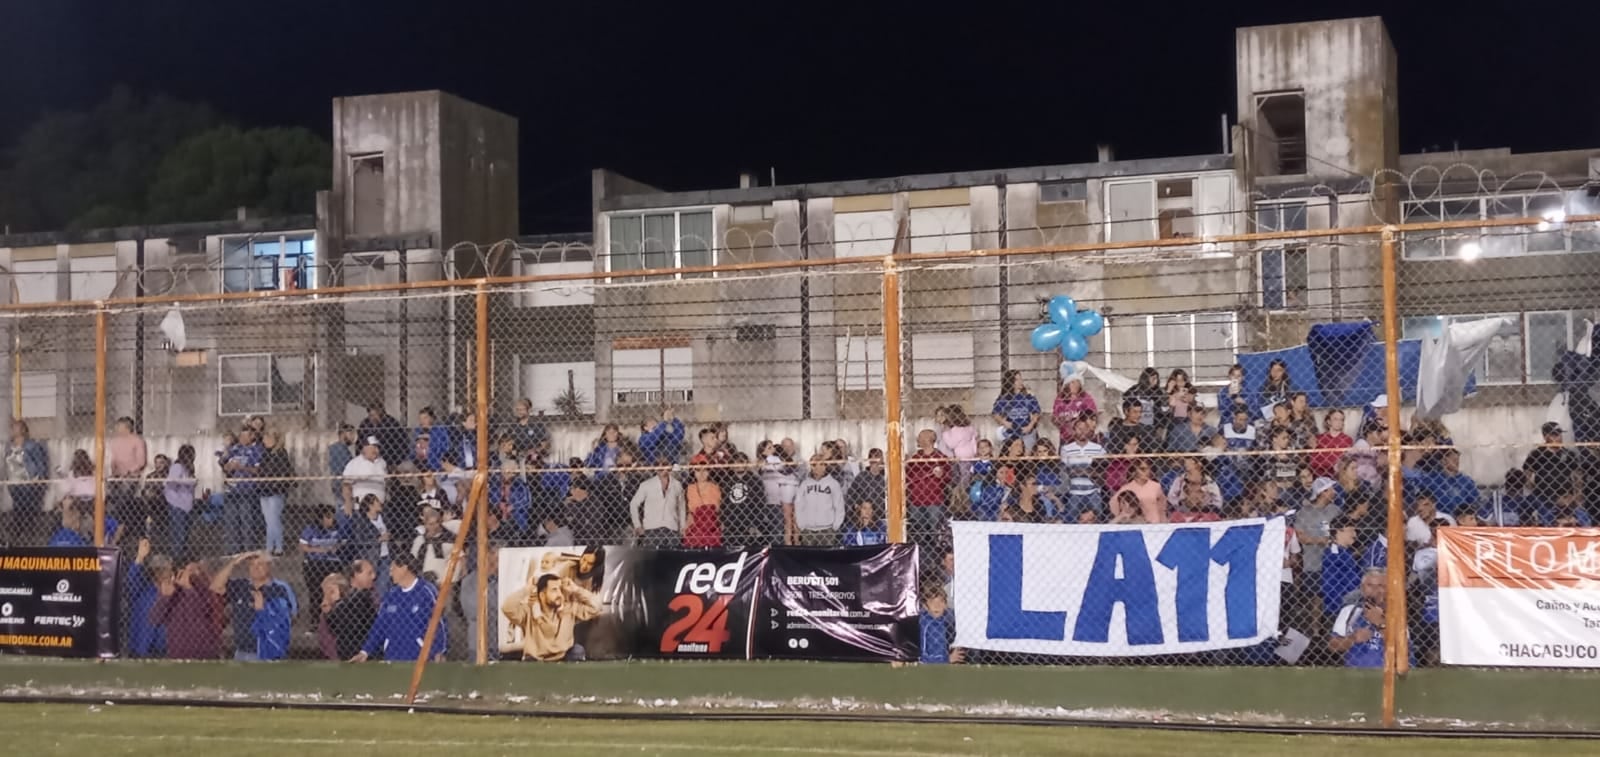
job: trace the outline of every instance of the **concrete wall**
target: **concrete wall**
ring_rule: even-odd
[[[442,177],[443,145],[441,103],[445,96],[436,90],[334,99],[332,106],[333,194],[343,199],[342,214],[349,222],[357,199],[352,191],[352,159],[364,155],[382,154],[384,161],[382,224],[377,228],[359,229],[346,225],[352,235],[401,235],[423,230],[440,230],[443,223]]]

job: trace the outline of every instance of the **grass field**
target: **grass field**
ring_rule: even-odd
[[[234,757],[319,753],[347,756],[417,754],[429,757],[523,755],[558,749],[584,754],[883,755],[898,756],[1066,754],[1083,755],[1140,755],[1197,754],[1322,756],[1443,755],[1600,755],[1600,743],[1470,740],[1396,739],[1228,734],[1030,726],[776,722],[673,722],[545,719],[386,713],[21,704],[0,706],[0,752],[19,755],[175,755],[219,753]]]

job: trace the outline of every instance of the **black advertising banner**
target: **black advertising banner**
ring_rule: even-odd
[[[916,661],[920,654],[917,546],[902,544],[847,548],[819,549],[776,547],[769,549],[756,604],[752,656],[828,660]]]
[[[749,633],[752,602],[766,556],[760,551],[679,550],[607,550],[632,553],[621,561],[633,565],[631,597],[635,612],[622,611],[636,622],[636,656],[680,659],[747,659],[749,655]],[[619,581],[629,580],[619,575]]]
[[[89,548],[28,548],[0,549],[0,653],[60,657],[115,657],[119,651],[119,630],[118,550]]]

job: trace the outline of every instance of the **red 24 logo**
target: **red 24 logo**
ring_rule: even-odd
[[[727,608],[733,597],[725,594],[717,597],[707,610],[704,598],[696,594],[680,594],[672,599],[668,606],[671,612],[685,611],[684,615],[670,624],[662,635],[660,650],[663,654],[673,654],[681,652],[719,654],[730,636],[727,626],[728,615]]]

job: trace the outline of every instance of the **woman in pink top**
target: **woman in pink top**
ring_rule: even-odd
[[[1053,408],[1052,416],[1059,433],[1062,445],[1073,442],[1072,433],[1073,424],[1078,418],[1097,414],[1097,407],[1093,397],[1084,391],[1081,376],[1073,374],[1060,384]]]
[[[1130,492],[1138,497],[1141,512],[1146,523],[1164,523],[1168,521],[1167,514],[1166,499],[1159,483],[1152,479],[1152,467],[1149,459],[1141,458],[1134,461],[1132,468],[1132,478],[1118,490],[1118,497],[1123,492]]]
[[[978,433],[965,412],[959,405],[952,405],[944,409],[946,424],[940,435],[940,443],[946,453],[957,461],[958,478],[956,488],[961,491],[965,491],[971,474],[972,462],[977,456]]]

